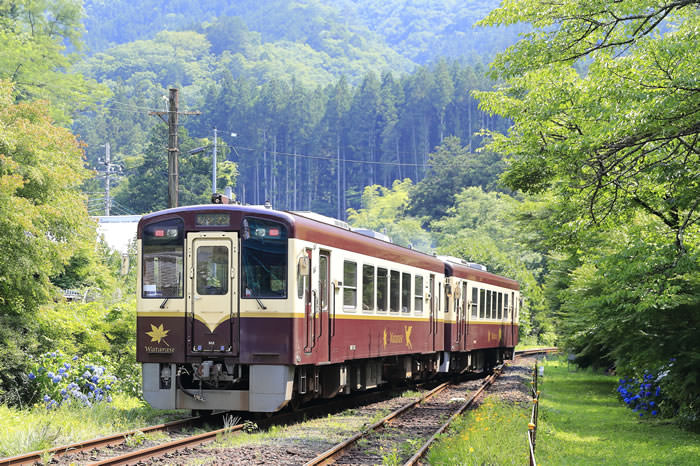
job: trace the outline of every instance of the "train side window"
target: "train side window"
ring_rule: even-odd
[[[509,317],[509,298],[508,293],[505,293],[504,296],[504,317],[507,321]]]
[[[423,308],[423,276],[415,276],[414,289],[414,308],[416,312],[422,312]]]
[[[485,295],[486,291],[484,289],[480,289],[479,310],[479,318],[483,319],[485,318],[486,306]]]
[[[497,313],[496,309],[497,303],[497,294],[494,290],[494,292],[492,292],[491,309],[491,316],[492,320],[497,318]]]
[[[411,275],[407,273],[402,273],[401,279],[402,283],[401,294],[401,308],[402,312],[410,312],[411,308]]]
[[[478,315],[479,291],[477,287],[472,287],[472,294],[471,313],[471,317],[477,319]]]
[[[390,273],[390,312],[398,312],[400,305],[400,272],[391,270]]]
[[[498,296],[498,303],[497,307],[498,313],[498,319],[502,321],[503,315],[503,293],[499,291]]]
[[[362,309],[366,311],[374,310],[375,288],[375,269],[373,265],[363,265],[362,304]]]
[[[485,314],[486,312],[486,318],[489,319],[492,317],[492,294],[491,290],[487,290],[486,293],[486,300],[485,305],[486,309]]]
[[[377,268],[377,294],[376,298],[378,311],[386,311],[388,307],[388,270],[383,268]]]
[[[311,249],[304,249],[304,255],[300,259],[297,266],[298,281],[297,282],[297,292],[298,298],[304,298],[304,293],[309,289],[311,266],[310,268]]]
[[[343,302],[344,308],[356,308],[357,298],[357,262],[344,261],[343,288]]]

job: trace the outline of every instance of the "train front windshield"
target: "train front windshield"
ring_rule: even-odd
[[[143,233],[142,246],[143,251],[142,260],[142,298],[183,298],[184,258],[184,225],[181,219],[172,219],[146,226]]]
[[[241,250],[242,280],[243,298],[287,298],[287,267],[288,263],[287,230],[285,226],[279,223],[255,218],[248,218],[243,221],[242,232],[242,246]]]

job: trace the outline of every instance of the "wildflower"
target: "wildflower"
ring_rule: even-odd
[[[70,364],[66,362],[63,366],[64,366],[66,370],[70,369],[71,368],[71,364]]]
[[[99,379],[99,377],[95,375],[90,378],[90,379],[93,383],[97,383]]]
[[[51,398],[50,399],[49,395],[44,395],[43,399],[44,399],[45,402],[48,402]]]
[[[59,374],[61,374],[65,373],[66,369],[65,367],[60,367],[58,371]]]
[[[36,375],[34,375],[31,371],[28,375],[28,377],[30,380],[34,380],[36,379]]]
[[[108,400],[106,401],[110,403],[112,402],[112,398],[111,396],[107,396],[106,400]]]
[[[473,453],[474,452],[474,448],[472,447],[470,447],[469,450],[470,453]]]
[[[59,376],[54,376],[56,377],[52,378],[52,382],[54,383],[58,383],[60,382],[62,378]]]
[[[53,379],[54,377],[54,373],[52,372],[48,372],[47,376],[49,377],[47,378]]]
[[[78,356],[76,355],[72,357],[73,362],[74,361],[78,359]]]
[[[651,413],[651,415],[656,416],[658,414],[656,410],[653,410]]]

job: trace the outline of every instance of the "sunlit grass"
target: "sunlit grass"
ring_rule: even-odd
[[[527,451],[525,442],[528,420],[526,406],[500,402],[495,397],[491,396],[486,398],[484,402],[478,409],[467,412],[456,420],[450,429],[430,451],[428,455],[429,464],[462,464],[467,465],[496,464],[500,465],[511,464],[523,465],[528,463]]]
[[[187,416],[187,411],[169,411],[153,410],[143,401],[125,396],[115,395],[113,402],[96,404],[91,407],[75,406],[64,406],[57,409],[48,410],[42,406],[25,409],[15,409],[0,405],[0,457],[6,457],[94,438],[100,436],[148,426]]]
[[[582,370],[574,371],[567,367],[566,361],[549,361],[545,368],[545,375],[540,384],[542,396],[537,440],[536,457],[539,464],[582,464],[586,465],[609,464],[643,464],[696,465],[700,456],[700,435],[682,430],[670,421],[655,419],[640,419],[638,414],[627,408],[617,400],[615,389],[617,385],[617,377]]]

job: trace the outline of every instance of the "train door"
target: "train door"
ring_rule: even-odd
[[[331,316],[330,311],[330,251],[321,251],[319,257],[319,269],[317,289],[318,295],[318,310],[317,315],[318,321],[316,337],[318,341],[317,349],[318,353],[318,361],[323,362],[330,361],[330,323]]]
[[[435,280],[435,276],[431,273],[429,280],[430,309],[429,324],[429,333],[432,339],[432,343],[430,349],[435,350],[436,346],[437,309],[436,297],[435,288],[436,285]]]
[[[450,321],[450,325],[453,329],[453,337],[454,335],[453,347],[457,350],[461,350],[462,332],[462,315],[461,310],[462,306],[461,299],[462,294],[461,291],[461,281],[454,279],[451,285],[453,287],[452,294],[452,306],[455,321],[453,327]]]
[[[459,330],[459,343],[457,347],[461,352],[467,349],[467,324],[469,317],[468,309],[469,301],[467,298],[467,282],[460,282],[460,289],[461,291],[459,295],[460,309]]]
[[[208,232],[206,233],[191,233],[187,235],[188,251],[188,302],[186,331],[188,344],[187,353],[191,355],[206,353],[225,353],[227,357],[237,355],[239,351],[239,303],[237,272],[238,258],[238,235],[234,232]]]
[[[516,339],[515,336],[515,293],[511,291],[510,296],[509,306],[510,314],[510,338],[511,338],[509,346],[514,347]]]

